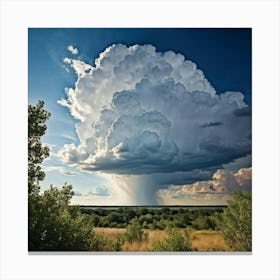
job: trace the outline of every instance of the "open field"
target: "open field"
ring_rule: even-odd
[[[190,236],[193,249],[197,251],[230,251],[230,249],[226,244],[222,236],[218,231],[208,230],[190,230]]]
[[[230,251],[229,247],[225,243],[223,238],[218,231],[210,230],[189,230],[190,237],[192,246],[195,251]],[[147,251],[151,248],[154,243],[158,241],[163,241],[167,237],[167,233],[163,230],[155,230],[145,229],[144,232],[146,236],[147,236],[145,240],[139,241],[135,241],[130,243],[126,241],[122,246],[122,251],[135,252]],[[119,235],[125,233],[126,229],[118,228],[110,228],[98,227],[93,229],[94,231],[105,236],[106,237],[111,240],[115,240]]]

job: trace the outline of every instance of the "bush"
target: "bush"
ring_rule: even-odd
[[[226,243],[235,251],[251,251],[252,247],[252,206],[251,193],[243,191],[234,191],[233,194],[233,198],[228,203],[228,208],[224,210],[224,212],[217,216],[216,221],[217,225],[221,231]]]
[[[141,227],[137,222],[138,221],[133,221],[127,228],[126,232],[124,234],[125,239],[130,243],[134,242],[135,241],[141,241],[146,238],[144,231]]]
[[[189,235],[187,230],[184,230],[182,234],[178,229],[174,228],[169,228],[167,229],[168,237],[162,241],[156,242],[153,246],[150,251],[192,251],[192,249]]]
[[[115,240],[113,241],[112,242],[112,247],[113,251],[122,251],[122,245],[124,244],[125,240],[124,235],[122,234],[118,234]]]
[[[28,237],[29,241],[29,251],[78,251],[101,250],[106,244],[105,240],[100,236],[92,232],[92,216],[80,213],[79,207],[73,207],[69,206],[69,202],[73,193],[72,190],[72,186],[65,185],[61,190],[53,187],[47,190],[41,195],[29,195],[29,233]]]
[[[199,217],[195,219],[192,223],[192,227],[197,230],[209,229],[213,229],[214,227],[213,223],[208,216],[199,216]]]

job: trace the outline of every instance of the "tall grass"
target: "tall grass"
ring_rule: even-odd
[[[198,251],[230,251],[230,248],[226,244],[222,236],[218,231],[210,230],[189,230],[190,241],[192,246],[193,250]],[[151,250],[155,243],[164,241],[168,236],[167,232],[163,230],[151,230],[147,229],[143,231],[147,238],[140,241],[136,241],[130,242],[124,240],[122,244],[120,249],[123,251],[132,252],[142,252]],[[120,236],[124,236],[126,229],[118,228],[100,228],[96,227],[98,228],[94,228],[94,232],[104,235],[105,238],[112,241],[116,241]],[[109,250],[113,250],[114,246],[111,246]],[[178,230],[183,233],[184,230]]]
[[[190,237],[193,249],[196,251],[230,251],[230,249],[226,244],[222,236],[218,231],[208,230],[190,230]]]

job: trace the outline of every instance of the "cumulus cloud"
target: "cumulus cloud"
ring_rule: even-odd
[[[226,92],[218,95],[201,70],[197,68],[196,64],[186,59],[183,55],[172,52],[160,53],[151,45],[127,47],[123,45],[112,45],[103,52],[95,62],[95,67],[73,59],[66,58],[65,62],[71,64],[78,76],[75,88],[66,90],[67,98],[60,100],[59,104],[68,107],[73,117],[81,121],[77,126],[77,131],[80,141],[80,146],[66,145],[60,154],[63,161],[88,171],[98,170],[109,173],[128,174],[141,174],[163,172],[188,171],[228,163],[251,152],[251,143],[247,136],[251,129],[250,117],[240,121],[239,117],[248,111],[241,92]],[[91,71],[86,74],[86,69]]]
[[[77,48],[74,48],[74,46],[70,45],[68,47],[67,45],[67,50],[73,54],[74,55],[78,54],[78,52],[79,52]]]
[[[74,59],[72,59],[67,57],[63,59],[63,62],[70,65],[74,70],[78,76],[82,76],[84,73],[88,73],[89,71],[93,69],[94,68],[90,65],[80,60]],[[63,105],[62,103],[61,105]]]
[[[128,175],[129,180],[135,181],[138,176],[149,177],[150,189],[155,190],[154,185],[166,185],[161,178],[171,178],[176,180],[175,174],[180,174],[179,179],[187,178],[188,173],[193,180],[197,180],[197,175],[201,174],[201,180],[210,179],[215,170],[240,158],[251,155],[251,112],[244,100],[243,94],[239,92],[228,91],[223,93],[217,93],[204,74],[192,61],[173,51],[159,52],[151,45],[136,45],[128,47],[124,45],[119,44],[108,47],[95,61],[94,65],[90,65],[80,60],[65,58],[64,62],[72,67],[78,76],[74,88],[65,89],[66,98],[58,101],[59,104],[68,108],[72,116],[77,119],[76,130],[80,145],[66,144],[58,154],[63,162],[88,172],[99,171],[103,173],[116,174],[126,181],[122,175]],[[119,185],[124,185],[118,180]]]
[[[205,181],[198,181],[192,184],[180,185],[172,185],[165,189],[159,190],[157,194],[159,201],[164,204],[168,204],[172,201],[186,202],[189,199],[196,200],[201,203],[201,202],[210,200],[215,201],[219,198],[220,202],[226,204],[226,200],[230,198],[232,191],[237,190],[251,190],[252,178],[252,168],[242,168],[234,173],[224,169],[220,169],[215,172],[211,180]]]

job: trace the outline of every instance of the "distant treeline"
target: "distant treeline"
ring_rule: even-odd
[[[194,229],[216,229],[215,217],[218,213],[222,213],[226,206],[208,207],[157,207],[115,207],[98,207],[80,206],[80,212],[91,216],[93,226],[100,227],[125,228],[134,221],[138,223],[143,229],[164,229],[170,226],[180,228],[190,227]]]

